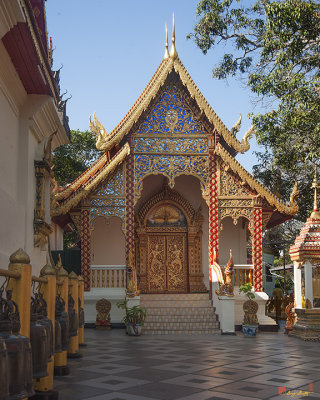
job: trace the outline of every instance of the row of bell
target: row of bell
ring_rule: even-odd
[[[69,302],[68,313],[64,312],[65,302],[59,295],[56,299],[55,330],[55,345],[53,337],[53,325],[51,320],[47,316],[47,306],[42,294],[35,294],[35,298],[31,298],[31,314],[30,339],[19,334],[20,328],[20,321],[18,308],[16,303],[11,300],[12,292],[8,291],[6,300],[2,296],[2,291],[0,295],[0,387],[0,400],[19,400],[33,395],[33,379],[39,379],[48,375],[47,368],[47,364],[52,361],[53,354],[64,350],[68,350],[69,342],[71,336],[76,336],[79,324],[76,312],[74,308],[74,301],[71,295],[69,295]]]
[[[20,328],[20,318],[17,304],[12,299],[12,291],[7,291],[7,300],[2,297],[2,291],[0,294],[0,385],[1,389],[0,396],[0,400],[19,400],[34,395],[32,376],[32,351],[29,338],[19,334]]]

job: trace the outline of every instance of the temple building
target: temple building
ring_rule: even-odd
[[[111,320],[116,323],[122,321],[115,303],[127,295],[148,309],[153,306],[175,309],[174,304],[182,308],[185,301],[189,305],[200,304],[218,308],[216,302],[221,300],[215,293],[216,283],[221,289],[225,283],[223,267],[228,261],[231,249],[234,265],[233,286],[251,281],[262,302],[268,297],[263,293],[262,238],[264,230],[290,219],[298,210],[293,193],[290,203],[285,203],[255,180],[234,157],[248,150],[253,128],[248,129],[241,141],[235,136],[241,127],[241,119],[229,130],[204,98],[178,56],[175,44],[175,31],[173,25],[172,44],[169,53],[167,36],[164,57],[145,89],[118,125],[109,134],[94,114],[89,126],[97,139],[96,146],[104,154],[73,182],[55,194],[56,203],[51,212],[56,222],[71,218],[80,235],[81,243],[81,266],[86,292],[86,323],[95,322],[95,302],[102,297],[112,301]],[[252,249],[252,261],[248,262],[247,252],[248,242]],[[209,321],[203,328],[203,332],[212,331]],[[235,315],[234,324],[239,324],[242,316]],[[172,322],[168,329],[177,329]],[[151,321],[149,327],[155,327],[156,323]]]
[[[50,213],[50,200],[52,171],[51,166],[52,150],[61,145],[69,142],[69,133],[68,118],[66,114],[66,101],[62,100],[59,83],[59,71],[52,71],[52,59],[53,51],[52,42],[48,40],[44,0],[5,0],[0,2],[0,115],[1,125],[0,166],[0,217],[1,221],[0,236],[0,261],[2,267],[7,265],[11,254],[21,247],[30,256],[34,275],[38,275],[42,267],[46,264],[48,255],[48,237],[53,230]]]

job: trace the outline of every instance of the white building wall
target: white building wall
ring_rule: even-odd
[[[226,265],[229,259],[230,249],[232,250],[234,264],[247,264],[247,230],[248,222],[242,218],[240,218],[235,226],[231,217],[226,217],[222,222],[222,229],[219,234],[219,264],[222,266]]]

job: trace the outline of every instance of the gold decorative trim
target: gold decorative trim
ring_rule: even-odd
[[[229,130],[223,123],[204,97],[190,76],[178,56],[174,61],[171,57],[167,59],[163,59],[155,73],[146,87],[138,99],[123,119],[110,134],[105,137],[105,142],[103,147],[104,151],[109,151],[111,148],[120,143],[125,134],[129,132],[134,123],[137,122],[142,113],[147,109],[151,101],[157,94],[160,88],[164,83],[169,73],[174,69],[179,76],[183,84],[188,90],[192,98],[196,100],[198,106],[205,114],[210,123],[214,125],[219,134],[223,136],[227,144],[239,152],[243,153],[250,148],[249,141],[252,132],[252,128],[247,132],[241,142],[235,137],[234,130]]]
[[[253,176],[246,171],[221,145],[221,144],[216,145],[215,153],[228,165],[229,165],[233,172],[239,175],[240,179],[245,182],[261,196],[265,198],[269,204],[275,206],[279,212],[288,215],[293,216],[299,211],[298,205],[294,202],[292,202],[288,205],[283,202],[274,195],[253,178]]]
[[[115,170],[117,166],[121,164],[130,153],[130,147],[127,142],[118,153],[114,157],[110,162],[110,163],[105,165],[101,171],[93,178],[90,181],[89,179],[87,184],[83,184],[77,191],[55,209],[51,210],[51,215],[56,216],[66,214],[70,209],[78,204],[82,200],[87,198],[91,191],[97,187],[105,178]],[[85,179],[85,183],[87,180],[91,175],[92,173],[92,168],[89,168],[84,175]],[[70,193],[69,187],[65,190]],[[55,197],[58,199],[58,196]]]

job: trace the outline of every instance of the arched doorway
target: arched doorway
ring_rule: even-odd
[[[140,208],[137,217],[137,270],[140,290],[144,293],[176,293],[205,292],[206,288],[203,282],[201,255],[201,233],[202,219],[200,210],[195,212],[189,202],[177,192],[165,186],[164,190],[155,195]]]

